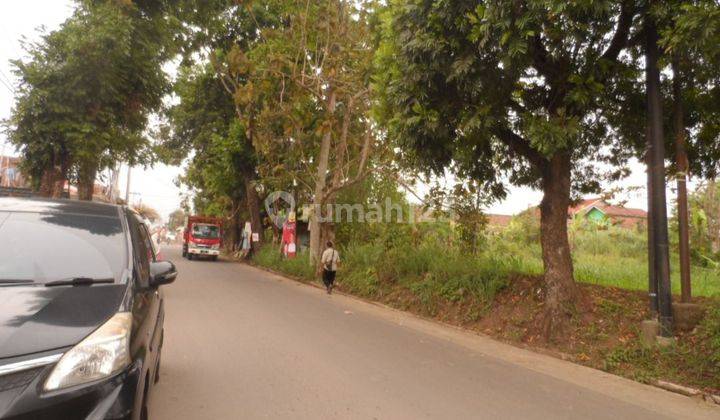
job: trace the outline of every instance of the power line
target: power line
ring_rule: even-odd
[[[4,79],[0,78],[0,81],[14,95],[16,93],[13,87],[12,79],[0,68],[0,74]],[[5,37],[8,41],[8,46],[16,43],[20,40],[16,39],[14,42],[11,37],[3,26],[0,26],[0,29]]]
[[[14,95],[16,93],[14,89],[9,85],[1,78],[0,77],[0,82],[10,93]]]
[[[3,77],[7,83],[12,85],[12,84],[11,80],[4,71],[0,68],[0,75],[3,76]]]
[[[16,93],[14,89],[12,88],[12,84],[7,81],[7,82],[1,77],[0,76],[0,81],[13,95]],[[6,77],[2,71],[3,70],[0,70],[0,74]]]

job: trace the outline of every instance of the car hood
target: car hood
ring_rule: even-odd
[[[0,359],[51,350],[75,345],[118,311],[125,293],[126,284],[56,287],[30,286],[20,286],[0,287]]]

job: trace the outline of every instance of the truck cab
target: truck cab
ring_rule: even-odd
[[[191,260],[195,258],[209,258],[216,261],[220,253],[222,238],[221,222],[218,218],[198,216],[189,216],[186,222],[183,237],[183,256]]]

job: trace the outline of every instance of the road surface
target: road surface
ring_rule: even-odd
[[[229,262],[189,261],[180,258],[178,247],[163,250],[167,257],[177,263],[180,274],[176,283],[165,287],[166,301],[165,338],[160,381],[149,401],[152,420],[207,419],[560,419],[720,419],[720,409],[709,404],[497,342],[338,294],[327,296],[324,292],[242,264]]]

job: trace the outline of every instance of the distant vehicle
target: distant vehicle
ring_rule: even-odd
[[[126,207],[81,201],[0,198],[0,303],[0,370],[0,419],[148,419],[148,396],[158,379],[163,341],[164,302],[160,286],[174,281],[177,275],[174,264],[167,261],[158,261],[148,228],[142,218]]]
[[[222,224],[222,220],[214,217],[198,216],[190,216],[186,218],[185,229],[183,235],[183,256],[191,260],[198,257],[208,257],[213,260],[217,260],[220,253],[222,234],[221,228]]]

